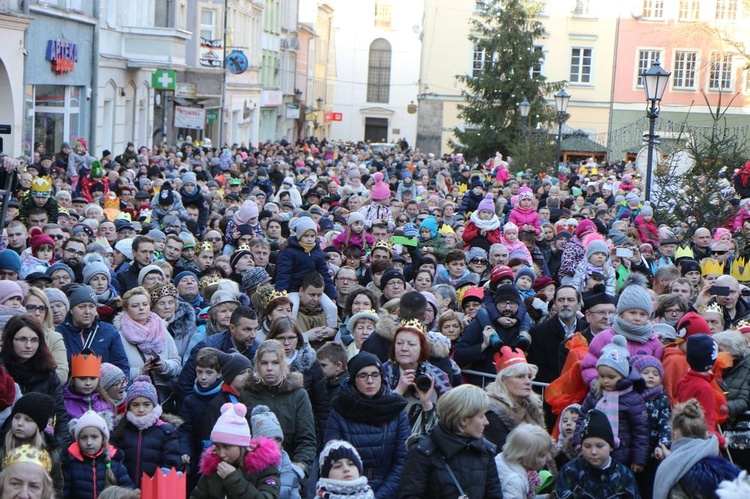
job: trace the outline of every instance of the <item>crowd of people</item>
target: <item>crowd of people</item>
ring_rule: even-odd
[[[0,184],[11,186],[12,197],[4,199],[0,256],[0,463],[0,491],[23,490],[27,497],[138,498],[144,478],[177,470],[190,498],[605,498],[748,497],[750,430],[750,267],[745,265],[750,216],[741,178],[750,167],[737,165],[737,217],[716,228],[664,223],[643,195],[643,181],[631,163],[584,162],[559,178],[527,173],[498,154],[484,161],[469,161],[460,154],[437,156],[409,148],[407,143],[375,153],[368,144],[307,140],[215,149],[186,139],[176,146],[128,147],[120,154],[90,155],[84,138],[51,153],[39,143],[25,161],[0,156]]]

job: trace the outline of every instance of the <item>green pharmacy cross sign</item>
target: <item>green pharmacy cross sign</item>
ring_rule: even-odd
[[[152,85],[155,90],[159,90],[174,91],[176,87],[176,75],[175,71],[169,70],[156,70],[152,76]]]

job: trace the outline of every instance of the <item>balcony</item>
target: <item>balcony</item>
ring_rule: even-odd
[[[134,69],[163,67],[178,68],[186,66],[186,45],[192,36],[190,32],[175,28],[153,27],[119,27],[101,29],[100,50],[103,54],[116,56],[127,60],[127,66]]]

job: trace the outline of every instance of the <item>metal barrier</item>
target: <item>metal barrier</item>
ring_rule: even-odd
[[[463,374],[470,375],[478,377],[482,380],[481,388],[485,388],[487,384],[495,381],[497,376],[492,374],[466,369],[460,371]],[[532,385],[540,394],[543,399],[545,388],[550,384],[547,383],[532,381]]]

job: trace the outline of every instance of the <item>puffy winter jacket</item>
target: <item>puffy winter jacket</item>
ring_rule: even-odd
[[[114,364],[126,373],[130,370],[128,362],[119,333],[112,325],[101,321],[97,317],[89,327],[83,328],[74,325],[69,312],[62,323],[56,329],[63,336],[69,363],[73,355],[78,355],[84,348],[84,338],[87,346],[98,356],[102,356],[102,362]]]
[[[519,229],[521,231],[524,225],[533,225],[535,234],[538,235],[541,233],[541,221],[538,213],[532,208],[525,209],[517,206],[511,210],[508,220],[516,225]]]
[[[73,442],[63,455],[64,487],[64,497],[74,499],[96,499],[104,489],[106,469],[104,459],[104,453],[100,452],[96,457],[87,456],[82,453],[77,442]],[[109,448],[110,462],[110,468],[116,479],[118,486],[132,489],[134,486],[122,461],[124,453],[110,444]]]
[[[355,447],[361,456],[365,475],[377,499],[396,498],[398,485],[406,455],[406,441],[410,434],[410,428],[405,408],[407,403],[403,397],[392,392],[384,386],[380,394],[372,398],[365,397],[348,382],[340,387],[337,397],[332,401],[332,408],[326,428],[324,441],[338,439],[347,441]]]
[[[279,253],[276,268],[275,290],[298,291],[305,275],[313,271],[318,271],[325,279],[325,292],[332,300],[336,300],[336,291],[324,253],[317,244],[309,253],[300,246],[295,236],[291,236],[288,240],[287,247]]]
[[[321,367],[317,359],[315,351],[307,343],[298,350],[295,358],[289,366],[292,372],[298,372],[303,374],[304,384],[305,390],[307,391],[314,415],[316,428],[316,434],[318,438],[318,444],[322,443],[323,432],[329,415],[330,407],[330,402],[325,382],[325,377]]]
[[[110,423],[114,423],[115,413],[115,409],[96,392],[86,396],[75,393],[70,390],[70,386],[66,385],[63,390],[64,403],[70,419],[79,419],[87,410],[92,410],[106,418],[110,418]]]
[[[593,498],[610,499],[641,499],[633,474],[629,468],[613,460],[611,465],[604,469],[595,468],[588,464],[583,457],[580,456],[562,467],[556,481],[556,493],[558,498],[563,499]]]
[[[581,363],[581,369],[584,382],[591,386],[596,379],[598,375],[596,368],[596,364],[605,346],[611,343],[612,339],[616,334],[613,329],[606,329],[596,335],[589,345],[589,352],[584,358]],[[663,346],[656,335],[652,332],[651,337],[644,343],[640,343],[627,339],[627,348],[631,356],[638,355],[650,355],[660,360],[662,359],[664,352]]]
[[[129,475],[136,487],[140,487],[141,477],[144,472],[149,476],[153,476],[156,470],[162,467],[182,470],[182,464],[179,444],[175,428],[172,424],[159,420],[152,426],[144,430],[139,430],[125,418],[120,421],[114,434],[113,443],[123,451],[125,464]]]
[[[750,357],[746,357],[742,359],[735,359],[733,366],[723,371],[723,378],[727,393],[728,408],[730,417],[734,418],[750,409]]]

